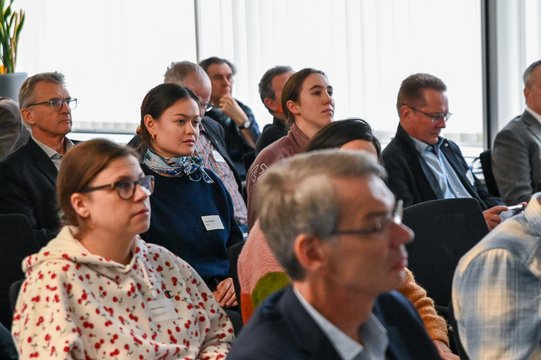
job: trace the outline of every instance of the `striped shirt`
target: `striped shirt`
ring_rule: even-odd
[[[234,208],[234,217],[238,225],[243,225],[247,224],[247,209],[243,198],[238,189],[238,185],[235,179],[234,174],[225,160],[220,154],[207,136],[202,125],[201,127],[201,135],[198,139],[195,145],[195,154],[203,159],[204,168],[205,167],[212,170],[222,181],[231,197]]]

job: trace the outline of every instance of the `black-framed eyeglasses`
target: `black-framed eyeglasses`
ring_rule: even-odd
[[[446,123],[452,115],[452,113],[448,112],[443,114],[441,113],[431,113],[425,112],[412,106],[405,104],[404,105],[410,108],[415,111],[419,112],[432,120],[432,122],[437,122],[435,121],[444,120]]]
[[[131,199],[135,193],[136,185],[140,186],[150,195],[154,192],[155,182],[154,176],[148,175],[136,180],[132,180],[126,179],[120,180],[114,183],[85,188],[81,193],[86,193],[104,189],[116,190],[120,198],[127,200]]]
[[[44,105],[48,104],[53,110],[60,110],[65,103],[68,106],[70,110],[74,110],[77,106],[77,99],[75,98],[69,98],[69,97],[64,99],[58,98],[53,98],[49,100],[41,102],[29,104],[25,107],[29,107],[39,105]]]
[[[403,200],[398,200],[392,213],[382,218],[372,226],[369,228],[359,229],[337,230],[333,231],[330,235],[370,235],[383,232],[393,223],[399,225],[402,223],[403,209]]]

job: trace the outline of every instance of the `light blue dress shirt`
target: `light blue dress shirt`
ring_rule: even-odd
[[[423,170],[429,179],[430,175],[426,174],[426,171],[431,171],[438,183],[441,196],[446,199],[451,198],[470,198],[471,196],[462,183],[451,165],[442,152],[440,148],[444,139],[440,138],[437,144],[433,145],[429,145],[416,139],[411,137],[415,147],[421,156],[422,160],[424,160],[427,166],[422,166]]]
[[[293,291],[300,303],[310,316],[322,330],[333,345],[343,360],[372,360],[385,359],[385,354],[389,341],[386,330],[372,313],[367,320],[359,330],[359,335],[364,342],[364,346],[355,341],[343,332],[319,313],[314,307],[309,304],[294,286]]]

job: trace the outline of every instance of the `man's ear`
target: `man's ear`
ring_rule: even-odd
[[[81,218],[85,219],[89,218],[91,214],[88,205],[88,198],[84,195],[80,193],[75,193],[71,195],[70,200],[72,206],[75,211]]]
[[[263,102],[267,108],[271,110],[272,112],[276,112],[277,110],[277,105],[275,104],[275,100],[268,98],[264,98]]]
[[[21,112],[21,116],[23,121],[30,127],[31,127],[34,125],[35,125],[34,115],[32,111],[27,108],[22,108],[20,112]]]
[[[286,105],[288,109],[291,113],[295,115],[299,115],[300,113],[299,107],[298,106],[294,101],[290,100],[289,99],[286,103]]]
[[[299,234],[296,238],[294,244],[294,252],[297,259],[303,269],[312,271],[316,270],[325,262],[325,258],[324,253],[322,246],[322,242],[320,238],[316,236],[305,234]]]

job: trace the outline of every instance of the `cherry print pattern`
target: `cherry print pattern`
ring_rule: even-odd
[[[83,359],[225,359],[234,338],[232,325],[208,288],[196,272],[185,262],[162,247],[137,239],[130,264],[123,265],[89,253],[71,234],[73,230],[65,226],[58,236],[39,252],[25,259],[23,263],[26,279],[21,289],[13,319],[12,330],[21,358]],[[170,301],[173,309],[164,318],[153,313],[150,304],[155,300]]]

